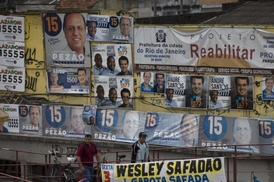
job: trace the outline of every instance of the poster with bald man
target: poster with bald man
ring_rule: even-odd
[[[53,105],[43,105],[42,110],[42,119],[43,127],[42,134],[47,136],[62,137],[85,138],[83,137],[87,134],[91,134],[91,125],[88,125],[85,119],[87,117],[83,117],[84,106],[75,106]]]
[[[47,69],[47,91],[50,93],[59,93],[78,94],[86,94],[90,93],[90,70],[85,68],[51,68]]]
[[[131,17],[110,16],[102,15],[95,15],[89,14],[87,18],[87,41],[99,41],[116,42],[120,42],[133,43],[133,23],[134,19]]]
[[[259,134],[258,121],[257,119],[242,117],[231,117],[211,115],[201,115],[199,125],[199,142],[198,146],[206,147],[204,149],[210,150],[225,151],[234,151],[236,146],[237,151],[240,152],[256,153],[260,153],[260,146],[251,144],[259,144]]]
[[[95,102],[98,107],[99,108],[103,107],[104,108],[111,108],[130,109],[134,108],[134,103],[133,97],[134,89],[133,77],[131,76],[123,76],[119,77],[107,76],[101,77],[103,76],[94,76],[95,87],[96,89]]]
[[[19,105],[19,114],[20,126],[20,130],[19,128],[20,133],[24,133],[40,135],[42,134],[42,106],[32,105]]]
[[[72,67],[91,67],[90,57],[91,59],[89,42],[86,39],[87,28],[86,27],[86,21],[87,13],[58,13],[47,13],[43,15],[45,41],[46,54],[46,58],[47,66]]]

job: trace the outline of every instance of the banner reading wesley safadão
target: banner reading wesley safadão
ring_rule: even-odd
[[[189,181],[199,181],[222,182],[226,182],[224,164],[224,157],[219,157],[215,158],[203,158],[199,159],[177,160],[164,161],[144,163],[120,164],[101,164],[102,173],[102,177],[103,181],[120,182],[124,182],[157,181],[168,182]]]

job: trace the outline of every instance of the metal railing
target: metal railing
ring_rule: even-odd
[[[3,179],[7,179],[17,181],[21,181],[26,182],[33,181],[33,179],[45,179],[46,172],[49,166],[54,164],[51,161],[52,156],[48,153],[35,152],[24,150],[20,150],[8,148],[0,148],[0,152],[3,151],[10,152],[15,154],[14,164],[0,164],[0,169],[7,167],[12,167],[16,170],[8,171],[0,170],[0,175]],[[252,154],[237,151],[237,147],[242,146],[253,146],[274,145],[271,143],[267,144],[263,144],[237,145],[226,145],[234,147],[234,150],[231,152],[225,152],[228,156],[225,156],[226,164],[226,177],[227,181],[231,180],[237,182],[237,178],[238,174],[245,173],[267,173],[274,172],[274,170],[261,170],[261,169],[250,171],[251,170],[239,169],[237,167],[237,163],[241,160],[273,160],[274,156],[270,155]],[[184,147],[186,148],[178,147],[155,147],[150,150],[151,161],[168,160],[180,160],[184,159],[197,158],[208,157],[210,156],[203,155],[202,151],[215,152],[221,152],[212,150],[212,147],[208,146],[202,147]],[[35,156],[39,157],[43,159],[44,163],[38,163],[36,164],[32,163],[22,164],[19,159],[19,155],[23,153],[34,157]],[[168,151],[174,152],[183,151],[188,151],[192,156],[185,157],[165,158],[161,157],[161,153]],[[107,161],[113,163],[117,163],[119,155],[124,153],[131,154],[131,150],[110,150],[107,155],[116,159]],[[27,168],[34,166],[34,165],[38,165],[43,167],[42,175],[31,173],[27,173]],[[130,160],[123,160],[122,163],[130,163]],[[62,155],[66,155],[68,153],[62,153]],[[232,171],[230,166],[232,162]]]

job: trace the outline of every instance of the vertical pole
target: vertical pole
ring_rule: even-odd
[[[183,13],[183,0],[179,0],[180,2],[180,15],[184,14]]]
[[[154,17],[156,17],[156,0],[154,0]]]
[[[229,181],[229,159],[228,157],[226,163],[227,161],[227,181]]]
[[[107,0],[104,0],[104,10],[107,10]]]
[[[16,175],[18,178],[18,170],[19,172],[18,167],[18,162],[19,164],[18,159],[18,151],[16,151]]]
[[[237,152],[237,147],[235,144],[234,149],[234,157],[233,162],[234,160],[233,165],[233,175],[234,173],[233,177],[233,181],[236,182],[237,180],[237,162],[236,158]]]

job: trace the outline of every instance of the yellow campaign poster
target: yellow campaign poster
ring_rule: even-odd
[[[44,53],[43,30],[41,14],[39,13],[37,14],[27,14],[25,17],[25,68],[30,68],[43,69],[45,66],[45,62],[44,58],[45,52]]]
[[[117,164],[101,164],[102,173],[102,177],[103,181],[110,182],[191,182],[226,182],[224,164],[224,157],[218,157],[216,158],[202,158],[198,159],[176,160],[162,161],[143,163]]]

